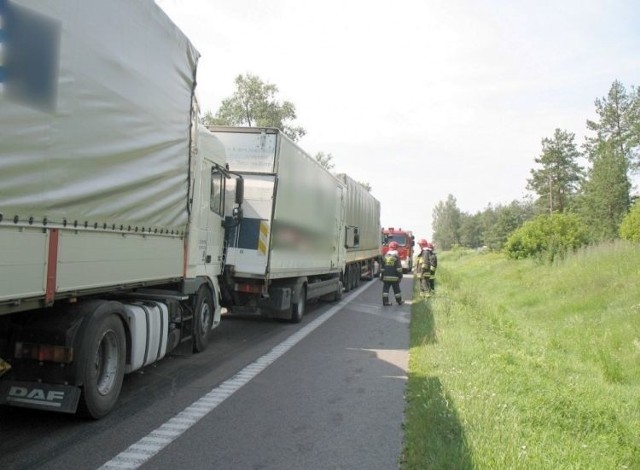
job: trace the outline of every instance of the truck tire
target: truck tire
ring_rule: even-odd
[[[212,328],[215,308],[211,292],[208,286],[202,286],[198,291],[194,306],[193,331],[193,348],[194,352],[201,352],[205,350],[208,344],[209,335]]]
[[[341,300],[343,295],[343,286],[341,282],[339,280],[337,289],[334,295],[333,300],[335,302],[337,302]]]
[[[298,303],[291,303],[291,323],[300,323],[304,315],[306,307],[306,287],[302,285],[298,298]]]
[[[351,288],[350,284],[351,280],[350,271],[350,266],[346,266],[343,277],[343,283],[345,292],[349,292]]]
[[[80,414],[96,419],[103,417],[111,411],[117,401],[122,385],[125,367],[126,349],[125,331],[121,319],[114,313],[95,318],[95,324],[89,326],[86,331],[87,339],[85,353],[80,360],[85,361],[82,380],[83,390],[79,408]]]
[[[374,278],[374,263],[372,260],[368,260],[370,261],[367,261],[367,269],[368,273],[366,277],[365,278],[366,281],[372,281]]]
[[[355,289],[356,285],[355,272],[354,265],[350,265],[349,268],[349,290],[351,290]]]

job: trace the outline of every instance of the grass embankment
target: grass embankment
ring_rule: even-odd
[[[551,266],[528,261],[507,261],[502,255],[454,252],[441,254],[436,297],[419,301],[417,292],[412,306],[410,372],[407,393],[405,444],[402,469],[640,469],[640,246],[619,243],[587,249]]]

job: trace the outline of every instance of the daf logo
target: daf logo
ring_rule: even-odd
[[[64,391],[47,390],[36,388],[29,389],[25,387],[16,386],[12,386],[9,391],[8,396],[8,400],[31,404],[35,404],[53,407],[60,407],[65,395]]]

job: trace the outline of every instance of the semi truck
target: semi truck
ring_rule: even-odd
[[[219,278],[224,269],[224,233],[240,223],[243,180],[228,170],[223,146],[213,134],[198,125],[198,108],[195,92],[198,51],[153,1],[109,0],[16,0],[0,3],[4,60],[0,101],[0,404],[72,413],[78,410],[95,419],[106,415],[116,403],[124,376],[172,353],[202,351],[207,345],[209,332],[219,323],[223,306]]]
[[[224,146],[230,171],[241,176],[244,183],[244,200],[242,221],[227,233],[222,303],[231,313],[267,316],[299,322],[304,314],[307,300],[322,298],[332,300],[340,299],[343,289],[341,276],[345,265],[344,233],[347,186],[318,163],[280,130],[271,128],[209,126],[209,128]],[[230,184],[229,192],[235,191]]]
[[[343,282],[346,292],[360,285],[361,279],[372,280],[379,272],[381,249],[380,233],[381,229],[380,220],[380,202],[361,184],[345,173],[336,175],[345,185],[347,190],[345,224],[345,246],[346,252],[345,267],[343,271]]]
[[[415,240],[413,233],[409,230],[404,230],[401,228],[388,227],[382,229],[381,235],[382,241],[382,254],[384,255],[389,249],[389,244],[393,241],[398,242],[398,254],[400,258],[402,267],[405,273],[411,272],[413,268],[413,263]]]
[[[348,220],[349,180],[333,176],[279,130],[264,128],[206,128],[198,124],[199,110],[195,92],[198,51],[153,1],[109,0],[15,0],[0,3],[1,43],[4,59],[0,73],[0,404],[85,415],[98,420],[115,407],[125,376],[169,355],[204,351],[224,309],[236,314],[257,314],[300,322],[310,299],[340,300],[349,267],[358,262],[362,274],[367,258],[348,258],[348,247],[356,248],[357,236],[371,230]]]

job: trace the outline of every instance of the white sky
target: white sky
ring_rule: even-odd
[[[314,2],[297,0],[155,0],[199,49],[198,94],[203,110],[216,111],[222,101],[234,92],[234,77],[249,72],[279,87],[278,99],[295,103],[298,119],[294,122],[308,131],[298,144],[313,156],[320,151],[332,154],[336,172],[345,172],[357,180],[370,183],[382,206],[382,225],[412,229],[417,238],[430,238],[433,207],[452,193],[462,211],[472,213],[527,196],[526,181],[541,151],[541,138],[552,136],[556,127],[575,133],[579,145],[586,135],[586,120],[595,118],[594,99],[605,96],[615,78],[628,88],[640,85],[640,1],[632,0],[326,0]]]

